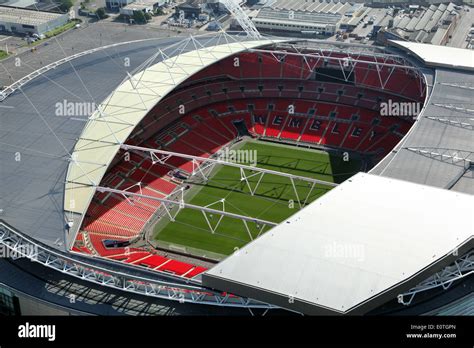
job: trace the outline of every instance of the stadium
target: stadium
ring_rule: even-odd
[[[98,314],[124,313],[143,314],[140,310],[119,310],[107,300],[92,308],[83,290],[119,295],[145,306],[155,304],[185,314],[299,313],[311,315],[473,314],[473,151],[473,99],[474,63],[472,51],[396,41],[382,47],[304,39],[252,38],[223,33],[178,39],[148,39],[118,44],[77,54],[40,69],[3,90],[0,99],[1,145],[0,244],[8,258],[1,259],[1,284],[11,292],[41,301],[44,305],[71,312]]]

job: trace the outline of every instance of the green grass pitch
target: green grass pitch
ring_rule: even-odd
[[[201,185],[194,185],[192,196],[187,203],[204,206],[215,203],[209,207],[222,211],[222,204],[215,201],[225,198],[225,211],[278,223],[284,220],[298,211],[299,205],[290,179],[279,176],[265,174],[257,191],[252,197],[246,183],[241,181],[240,170],[234,167],[219,166],[213,172],[209,181]],[[211,232],[201,210],[182,209],[172,223],[166,216],[155,226],[154,237],[158,243],[163,242],[192,249],[194,254],[204,255],[208,252],[227,255],[233,252],[236,247],[241,247],[251,241],[249,234],[242,221],[228,217],[223,217],[214,233]],[[256,150],[258,167],[334,182],[341,182],[360,169],[361,162],[357,160],[343,161],[342,157],[338,157],[321,151],[297,148],[292,146],[264,142],[250,141],[241,145],[240,150]],[[301,203],[307,198],[308,204],[330,190],[329,186],[316,185],[311,193],[309,183],[301,181],[294,181]],[[249,222],[248,227],[253,238],[258,236],[260,227],[254,222]],[[206,214],[212,227],[216,225],[221,216]],[[249,180],[253,188],[259,178],[257,174]],[[262,233],[269,229],[265,228]]]

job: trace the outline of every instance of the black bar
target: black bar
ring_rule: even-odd
[[[248,344],[281,344],[293,346],[304,344],[381,344],[427,346],[443,345],[448,347],[461,346],[473,347],[474,338],[474,317],[311,317],[295,316],[261,317],[85,317],[71,316],[67,317],[0,317],[0,347],[55,344],[68,345],[82,345],[87,348],[90,344],[127,344],[133,347],[143,344],[153,344],[157,347],[167,345],[186,344],[189,348],[199,344],[222,345],[235,344],[244,346]],[[31,331],[31,325],[55,325],[55,334],[54,341],[47,338],[19,338],[19,327],[26,324]],[[452,337],[434,337],[438,335],[455,335]],[[421,334],[421,337],[407,337],[412,334]]]

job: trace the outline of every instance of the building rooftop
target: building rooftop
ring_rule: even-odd
[[[48,23],[50,21],[59,18],[65,15],[56,13],[31,10],[18,8],[5,6],[0,6],[0,22],[5,22],[16,23],[24,25],[34,25],[34,26]]]
[[[122,9],[126,10],[137,11],[142,11],[150,8],[154,6],[153,5],[148,3],[132,3],[123,7]]]
[[[37,4],[36,0],[11,0],[3,1],[5,0],[1,1],[0,0],[1,5],[6,6],[8,6],[20,8],[27,8],[31,6],[33,6]]]
[[[341,18],[340,14],[321,13],[302,11],[294,11],[294,19],[290,19],[290,10],[278,10],[270,8],[262,8],[257,17],[257,19],[264,19],[277,20],[283,22],[291,22],[296,24],[302,22],[316,23],[333,24],[337,24]]]

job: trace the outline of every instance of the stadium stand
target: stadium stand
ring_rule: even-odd
[[[421,101],[424,96],[419,78],[408,71],[398,68],[377,66],[373,57],[363,57],[367,62],[353,66],[352,80],[340,80],[340,66],[332,67],[330,60],[289,54],[285,55],[254,53],[241,53],[218,62],[197,73],[160,102],[142,121],[127,140],[129,144],[205,157],[211,156],[239,136],[238,122],[246,126],[249,136],[288,141],[298,144],[309,144],[349,150],[380,158],[388,153],[409,130],[414,120],[400,117],[380,117],[380,103],[391,99],[401,101]],[[96,255],[190,278],[202,272],[206,269],[140,249],[108,248],[104,246],[103,240],[121,240],[132,242],[138,238],[147,224],[160,207],[160,202],[150,199],[128,199],[121,195],[97,192],[90,206],[73,250]],[[190,175],[193,170],[192,162],[183,158],[171,157],[163,164],[154,162],[147,153],[125,153],[121,151],[101,183],[105,186],[165,198],[178,188],[179,182],[169,173],[177,169]],[[314,68],[322,68],[317,75]],[[383,63],[397,64],[389,60]]]

